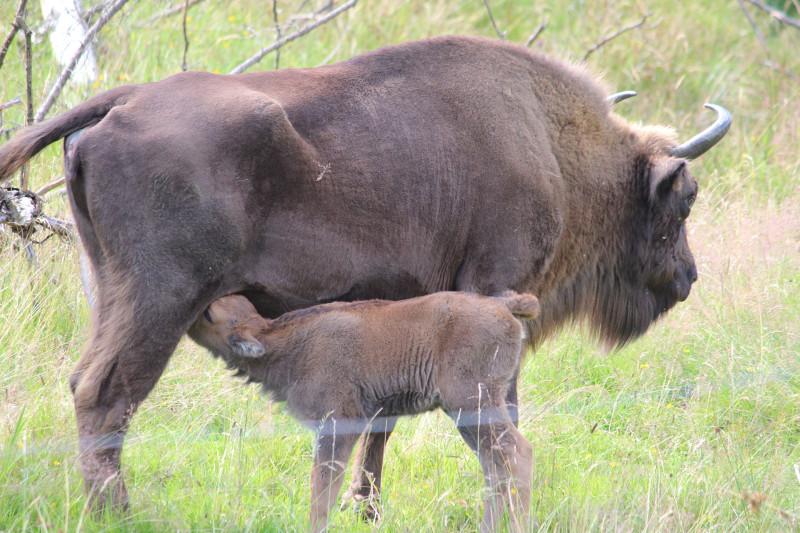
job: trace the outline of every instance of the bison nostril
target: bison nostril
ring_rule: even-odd
[[[689,279],[690,283],[694,283],[697,281],[698,277],[697,271],[695,266],[692,266],[688,269],[687,274],[687,278]]]

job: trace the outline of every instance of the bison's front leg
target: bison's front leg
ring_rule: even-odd
[[[70,384],[73,392],[80,449],[80,465],[90,497],[99,509],[108,506],[122,511],[128,506],[128,496],[120,468],[120,458],[124,439],[132,415],[157,382],[183,332],[184,326],[179,317],[190,315],[189,309],[173,309],[162,314],[156,309],[145,309],[134,302],[117,294],[113,300],[100,293],[91,339],[70,379]]]
[[[334,505],[342,484],[347,463],[354,447],[359,437],[358,433],[346,430],[339,433],[334,420],[327,420],[318,434],[316,450],[311,475],[311,510],[310,515],[311,531],[317,532],[326,530],[329,514]]]

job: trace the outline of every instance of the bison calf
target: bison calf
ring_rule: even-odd
[[[416,414],[440,407],[455,421],[463,438],[478,455],[485,479],[487,492],[481,530],[496,530],[506,503],[515,529],[521,529],[529,512],[532,448],[510,420],[504,400],[518,368],[522,346],[522,326],[514,317],[535,318],[540,310],[536,297],[509,292],[498,298],[451,292],[444,292],[397,302],[374,300],[351,303],[332,303],[292,312],[273,320],[262,318],[244,296],[228,296],[214,302],[189,330],[191,337],[272,393],[277,401],[286,401],[292,414],[318,433],[311,479],[311,520],[313,530],[323,529],[342,483],[345,466],[360,435],[370,427],[380,427],[379,433],[391,432],[397,416]]]

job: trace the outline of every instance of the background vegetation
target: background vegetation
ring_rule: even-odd
[[[800,31],[775,22],[745,1],[765,40],[762,47],[738,3],[679,0],[588,0],[552,3],[492,0],[491,7],[498,26],[510,41],[524,42],[545,19],[548,25],[531,47],[577,61],[606,36],[649,15],[642,25],[615,38],[590,55],[587,62],[614,90],[635,89],[640,95],[617,110],[632,120],[672,125],[687,139],[713,119],[700,105],[711,100],[734,113],[734,125],[722,144],[691,165],[702,189],[688,226],[701,277],[691,296],[646,336],[622,350],[606,354],[576,329],[564,332],[528,358],[521,379],[522,429],[535,448],[533,509],[542,530],[755,531],[800,529],[800,209],[797,185],[800,168]],[[76,462],[77,443],[67,377],[85,339],[88,310],[78,277],[76,247],[53,239],[36,248],[41,269],[34,271],[8,235],[0,237],[0,531],[304,530],[307,511],[312,438],[272,404],[227,375],[221,364],[188,341],[179,347],[161,381],[135,417],[122,459],[133,505],[129,517],[88,514]],[[385,476],[385,518],[379,531],[475,531],[479,523],[481,483],[478,465],[444,415],[434,414],[402,421],[389,446]],[[281,50],[280,67],[316,66],[391,43],[448,33],[497,36],[481,0],[423,1],[362,0],[353,10]],[[150,19],[170,5],[158,0],[133,1],[102,31],[97,46],[101,74],[92,86],[68,88],[51,115],[115,85],[156,80],[180,70],[183,53],[182,15]],[[189,67],[224,73],[275,39],[270,2],[208,0],[188,10]],[[43,35],[37,34],[34,50],[34,100],[40,103],[59,71]],[[0,74],[0,103],[26,93],[21,47],[14,44]],[[35,159],[32,168],[33,189],[60,176],[61,147],[57,143]],[[368,532],[349,511],[335,514],[335,528]],[[279,0],[279,18],[285,25],[305,1]],[[45,207],[51,216],[69,217],[68,204],[56,193]],[[18,2],[0,0],[3,39]],[[4,112],[4,127],[24,121],[21,105]],[[42,26],[35,3],[27,19],[35,29]],[[255,68],[274,68],[271,55]]]

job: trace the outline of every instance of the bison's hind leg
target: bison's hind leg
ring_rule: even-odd
[[[381,499],[380,494],[382,482],[382,471],[385,448],[387,442],[393,431],[397,421],[397,417],[383,417],[372,425],[359,441],[359,445],[353,459],[352,479],[351,484],[342,498],[342,509],[352,505],[365,521],[377,523],[380,519],[381,509]]]
[[[132,416],[141,402],[145,399],[159,378],[188,324],[199,311],[190,303],[179,304],[176,299],[171,305],[151,306],[146,304],[157,300],[158,296],[138,293],[136,298],[121,284],[104,283],[94,310],[94,323],[90,339],[70,379],[70,385],[73,391],[80,450],[80,464],[87,490],[97,507],[102,508],[107,504],[116,509],[124,509],[128,503],[127,493],[120,469],[120,458],[123,442]]]
[[[518,430],[510,417],[505,401],[505,395],[510,377],[514,370],[512,365],[517,361],[516,346],[512,343],[497,353],[498,365],[506,367],[496,379],[482,375],[467,376],[455,381],[461,386],[448,388],[447,393],[443,398],[448,415],[454,420],[462,437],[470,448],[477,453],[484,477],[486,494],[481,528],[481,532],[498,530],[505,507],[509,510],[513,531],[522,531],[526,526],[529,512],[532,477],[532,446]],[[494,365],[492,370],[502,370]]]
[[[509,511],[513,531],[523,531],[527,525],[530,503],[532,476],[532,447],[507,416],[501,405],[496,409],[505,420],[496,420],[487,424],[459,426],[459,431],[468,443],[477,443],[478,455],[484,477],[486,493],[481,528],[482,532],[498,530],[505,506]]]

